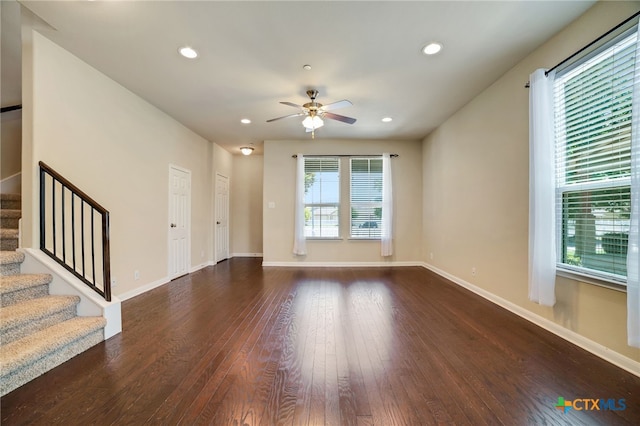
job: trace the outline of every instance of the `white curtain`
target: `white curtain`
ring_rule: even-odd
[[[294,214],[294,240],[293,253],[296,255],[306,255],[306,241],[304,233],[305,219],[304,205],[305,189],[305,173],[304,158],[302,154],[297,154],[296,183],[296,188]]]
[[[529,299],[536,303],[547,306],[553,306],[555,302],[556,253],[555,238],[555,157],[553,95],[553,73],[545,77],[545,70],[539,68],[530,77],[529,110],[529,224]]]
[[[391,256],[393,252],[392,240],[393,236],[392,228],[393,218],[392,178],[390,153],[384,153],[382,157],[383,184],[382,187],[382,206],[381,229],[381,256]]]
[[[636,47],[636,55],[633,92],[632,117],[631,164],[631,211],[627,263],[627,324],[628,346],[640,347],[640,126],[640,33],[639,35]]]

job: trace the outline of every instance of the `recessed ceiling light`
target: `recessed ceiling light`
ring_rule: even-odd
[[[179,53],[183,56],[190,59],[197,58],[198,54],[193,48],[186,46],[179,48]]]
[[[380,121],[387,123],[392,121],[393,119],[390,117],[385,117]]]
[[[251,122],[251,120],[247,118],[244,118],[240,120],[242,122],[240,123],[246,124],[250,124]]]
[[[424,54],[431,55],[435,54],[441,51],[442,47],[443,47],[442,44],[436,42],[432,42],[432,43],[427,44],[422,50]]]
[[[313,69],[312,68],[311,65],[307,64],[303,66],[303,69],[308,71],[309,70]]]

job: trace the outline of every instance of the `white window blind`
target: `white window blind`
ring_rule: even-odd
[[[351,158],[351,180],[350,185],[351,229],[350,236],[354,238],[363,238],[380,239],[381,235],[382,198],[383,182],[382,158]]]
[[[556,213],[558,262],[562,267],[595,276],[622,282],[626,281],[626,263],[630,216],[630,174],[632,101],[635,63],[636,33],[623,35],[595,55],[557,74],[554,86],[556,158]]]
[[[305,203],[305,237],[320,238],[339,238],[340,184],[339,158],[335,157],[321,158],[305,157],[305,193],[304,197]]]

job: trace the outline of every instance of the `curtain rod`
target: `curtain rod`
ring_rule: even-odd
[[[326,154],[318,155],[310,154],[308,155],[303,155],[304,158],[304,156],[311,157],[382,157],[382,154],[377,155],[375,154],[366,155],[344,154],[335,154],[337,155]],[[390,157],[393,158],[399,157],[399,155],[397,154],[390,154]],[[291,158],[297,158],[298,156],[294,154]]]
[[[631,16],[608,31],[599,37],[564,59],[544,73],[547,75],[555,69],[569,61],[573,58],[592,46],[611,34],[628,23],[632,20],[640,15],[640,11],[635,13]],[[529,89],[530,85],[530,82],[527,82],[524,87]]]

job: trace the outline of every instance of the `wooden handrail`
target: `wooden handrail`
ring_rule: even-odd
[[[40,165],[40,249],[92,289],[109,301],[111,300],[110,273],[109,212],[102,206],[80,189],[41,160]],[[94,219],[96,212],[101,218],[101,250],[102,288],[99,287],[96,278],[95,245],[95,223]],[[86,263],[85,242],[90,242],[91,274],[91,279],[87,279]],[[90,238],[86,237],[85,226],[85,204],[90,208],[90,221],[91,227]],[[67,232],[66,227],[69,222],[71,227],[71,260],[67,260]],[[50,182],[51,215],[47,216],[46,202],[48,174]],[[81,217],[79,226],[76,221],[76,210],[75,203],[76,199],[80,200],[80,209]],[[67,203],[64,198],[66,193],[70,194],[70,219],[68,218]],[[59,191],[61,199],[59,210],[56,205],[56,195]],[[58,236],[61,237],[61,245],[62,256],[58,254]],[[75,249],[78,233],[81,244],[80,250]],[[50,224],[51,234],[47,234],[47,223]],[[47,246],[49,236],[52,244]],[[56,224],[60,224],[61,230],[57,229]],[[78,266],[78,255],[81,261]]]
[[[40,168],[45,170],[49,174],[64,185],[90,205],[101,213],[108,213],[107,209],[102,206],[88,195],[84,192],[45,163],[41,161],[39,163]]]

